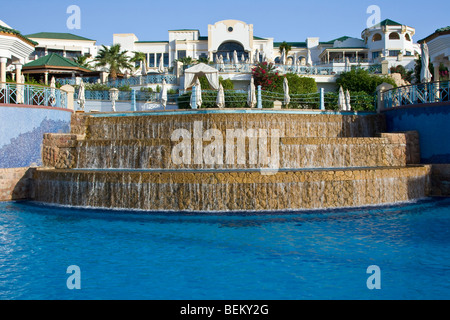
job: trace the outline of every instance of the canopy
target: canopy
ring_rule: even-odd
[[[167,97],[167,87],[165,79],[163,79],[162,87],[160,97],[161,104],[164,108],[164,110],[165,110],[167,103],[168,98]]]
[[[429,70],[429,50],[427,45],[424,41],[424,43],[422,43],[421,48],[422,53],[421,58],[422,65],[420,77],[421,77],[421,82],[424,83],[430,82],[432,78],[432,74]]]
[[[216,105],[220,108],[224,108],[225,104],[224,90],[222,84],[220,84],[220,85],[216,101]]]
[[[342,85],[339,90],[338,102],[339,110],[344,111],[346,111],[347,107],[346,103],[346,99],[344,91],[342,87]]]
[[[346,102],[346,111],[350,111],[351,109],[351,98],[349,90],[347,89],[345,94]]]
[[[218,70],[203,63],[198,64],[185,70],[185,80],[184,84],[185,90],[193,86],[198,78],[205,75],[212,89],[217,90],[219,89],[219,74]]]
[[[82,79],[79,87],[78,98],[78,102],[80,106],[80,109],[84,111],[85,101],[85,90],[84,81],[83,83]]]
[[[288,81],[286,77],[285,77],[283,82],[284,98],[284,104],[287,105],[290,103],[289,88]]]
[[[202,103],[202,93],[201,84],[198,78],[196,79],[195,86],[196,90],[191,95],[190,101],[190,105],[192,109],[197,109],[197,107],[201,107]],[[194,95],[195,93],[195,98],[196,102],[194,106],[193,101]]]
[[[254,79],[252,76],[251,81],[249,86],[248,93],[247,104],[252,108],[254,108],[255,107],[257,103],[256,94],[256,89],[254,83]]]

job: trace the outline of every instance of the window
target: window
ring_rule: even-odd
[[[177,55],[178,59],[182,59],[186,57],[186,50],[179,50],[178,52],[177,50]]]
[[[372,42],[381,41],[382,39],[382,38],[381,34],[377,33],[373,36],[372,41]]]
[[[222,55],[223,59],[226,60],[227,54],[228,52],[228,55],[232,60],[234,53],[235,50],[240,60],[243,53],[245,59],[249,58],[248,57],[248,52],[245,52],[244,47],[239,43],[231,41],[228,42],[225,42],[220,45],[217,51],[216,55],[218,56]]]
[[[52,49],[48,49],[48,54],[53,54],[51,53],[57,54],[61,56],[64,56],[64,51],[62,50]]]
[[[163,56],[163,62],[165,67],[169,67],[169,53],[164,53]]]
[[[381,51],[375,51],[377,52],[372,52],[372,59],[374,60],[380,57]]]
[[[82,55],[81,51],[66,51],[66,58],[76,58]]]
[[[149,67],[155,67],[155,55],[152,53],[150,53],[149,56]]]
[[[391,34],[390,32],[389,39],[392,40],[400,40],[400,35],[398,33],[394,32],[392,32]]]
[[[407,33],[405,34],[405,38],[407,41],[411,41],[411,38],[409,34]]]
[[[399,50],[389,50],[389,56],[392,57],[397,57],[401,51]]]
[[[405,56],[412,56],[412,52],[410,51],[405,51]]]

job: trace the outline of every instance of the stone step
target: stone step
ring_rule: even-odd
[[[419,199],[427,196],[430,188],[429,176],[430,166],[409,166],[407,167],[353,169],[337,170],[330,169],[316,170],[285,170],[262,174],[257,170],[171,170],[54,170],[38,169],[34,174],[33,200],[56,204],[87,207],[135,209],[153,211],[244,211],[322,209],[387,204]]]

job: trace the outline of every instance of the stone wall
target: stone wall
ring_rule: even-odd
[[[425,166],[416,167],[345,170],[315,170],[285,171],[270,175],[263,175],[259,172],[239,171],[185,172],[116,171],[48,170],[40,169],[35,172],[36,189],[35,200],[66,205],[149,210],[186,211],[236,211],[318,209],[388,204],[426,197],[429,191],[429,167]]]
[[[27,199],[30,197],[30,193],[32,184],[32,176],[35,168],[6,168],[0,169],[0,201],[6,201]]]
[[[420,141],[420,163],[429,164],[450,163],[450,145],[447,138],[450,137],[450,102],[442,102],[444,103],[423,104],[399,107],[389,109],[382,112],[386,118],[386,132],[402,132],[414,130],[418,132]]]
[[[431,167],[431,194],[434,196],[450,196],[450,164],[432,164]]]
[[[86,128],[85,133],[78,129],[74,133],[79,134],[86,133],[86,138],[90,140],[128,140],[159,139],[170,139],[172,133],[177,129],[185,129],[193,133],[195,122],[202,122],[201,130],[217,129],[225,136],[227,129],[240,129],[244,130],[253,129],[279,130],[281,137],[321,137],[325,138],[340,137],[373,137],[382,132],[386,132],[384,122],[384,117],[380,115],[365,115],[313,114],[287,113],[287,112],[261,114],[263,113],[232,113],[220,114],[216,113],[178,114],[176,110],[173,114],[161,115],[153,115],[139,116],[139,112],[135,116],[119,117],[96,117],[87,115],[83,125],[76,125],[80,128]],[[76,117],[82,117],[81,113]],[[84,121],[80,119],[78,123]]]
[[[77,142],[78,136],[74,134],[54,134],[48,133],[44,135],[43,140],[42,157],[43,167],[65,168],[76,168],[77,152]]]

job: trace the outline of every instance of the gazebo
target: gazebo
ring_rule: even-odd
[[[81,66],[69,59],[65,58],[58,54],[53,53],[35,60],[28,63],[23,66],[22,71],[23,74],[36,75],[44,75],[44,80],[45,84],[48,84],[49,76],[55,76],[55,78],[62,77],[66,78],[69,77],[82,76],[89,73],[92,73],[93,71],[87,68]]]
[[[196,80],[201,77],[205,75],[211,87],[215,90],[219,90],[219,71],[216,69],[203,63],[198,64],[189,68],[184,71],[185,77],[184,86],[185,90],[195,85]]]
[[[11,72],[15,72],[16,79],[20,79],[22,67],[29,56],[35,49],[37,43],[24,36],[19,32],[0,20],[0,82],[6,82],[6,77],[7,71]]]

